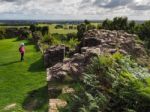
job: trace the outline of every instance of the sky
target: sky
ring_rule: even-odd
[[[34,20],[86,20],[84,19],[93,20],[102,20],[107,18],[112,19],[113,17],[120,16],[126,16],[131,20],[149,20],[150,18],[150,0],[0,0],[0,19],[2,20],[6,19],[10,20],[12,19],[27,20],[25,19]]]

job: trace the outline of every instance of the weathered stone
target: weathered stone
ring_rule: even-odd
[[[65,86],[62,90],[62,94],[70,93],[74,93],[76,91],[72,88],[70,88],[66,86],[66,88]]]
[[[87,37],[89,38],[84,38],[83,46],[91,47],[94,46],[102,44],[101,43],[101,41],[94,37]]]
[[[123,31],[116,31],[102,30],[104,29],[100,30],[97,30],[97,32],[94,28],[94,30],[90,30],[88,31],[84,34],[84,38],[81,43],[83,47],[83,49],[81,46],[81,52],[85,52],[92,47],[96,47],[95,48],[99,45],[102,45],[102,49],[101,47],[100,51],[102,55],[103,51],[107,51],[106,50],[110,51],[110,49],[116,49],[116,48],[125,52],[122,53],[132,55],[137,54],[138,56],[147,55],[145,51],[146,50],[140,49],[143,48],[143,44],[142,43],[138,43],[138,45],[135,43],[137,43],[135,39],[136,39],[137,36],[132,34],[129,34]],[[93,41],[90,41],[91,40]],[[89,48],[86,48],[87,47]],[[93,50],[94,52],[94,49]],[[136,53],[137,52],[139,53]]]
[[[47,50],[44,55],[44,64],[46,67],[55,65],[56,63],[61,62],[62,62],[65,56],[65,48],[67,47],[63,46],[54,46],[48,49]]]
[[[54,98],[55,98],[59,95],[61,94],[62,90],[59,88],[55,87],[51,87],[49,88],[48,89],[48,93],[49,97]]]
[[[127,52],[124,50],[120,49],[119,52],[122,54],[127,55]]]
[[[62,108],[66,106],[67,104],[67,102],[59,99],[50,99],[49,101],[49,105],[50,109],[49,107],[49,112],[59,112],[58,109],[58,108]]]
[[[49,66],[49,55],[50,54],[46,53],[44,55],[44,66],[47,67]]]
[[[117,50],[115,49],[109,49],[108,53],[109,52],[111,54],[113,54],[117,52]]]
[[[57,81],[55,80],[60,81],[62,82],[67,74],[65,71],[60,71],[56,73],[57,74],[53,76],[54,80]]]

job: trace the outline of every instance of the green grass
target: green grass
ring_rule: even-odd
[[[52,34],[57,33],[62,34],[75,33],[78,31],[75,29],[55,29],[55,26],[58,24],[49,24],[51,25],[47,24],[39,24],[39,26],[49,26],[50,33]],[[70,26],[68,25],[63,25],[63,26],[68,28]],[[77,25],[72,25],[75,27]]]
[[[46,76],[45,69],[43,66],[43,60],[40,52],[35,49],[35,46],[30,43],[26,41],[24,41],[26,45],[25,61],[24,62],[20,62],[20,56],[18,52],[18,48],[21,41],[17,41],[16,39],[7,39],[5,40],[0,40],[0,112],[5,112],[4,109],[7,106],[15,103],[17,105],[16,106],[8,111],[6,112],[22,112],[31,111],[38,112],[42,112],[46,111],[48,102],[46,82],[45,80]]]

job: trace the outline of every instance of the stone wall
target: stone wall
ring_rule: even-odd
[[[48,82],[53,81],[58,81],[62,80],[69,74],[74,79],[78,78],[79,75],[81,75],[86,67],[90,62],[91,57],[105,53],[110,53],[112,54],[116,52],[119,52],[125,55],[129,55],[138,57],[147,56],[147,54],[144,48],[142,43],[138,43],[136,40],[136,35],[129,34],[125,32],[121,31],[98,30],[90,30],[84,34],[84,37],[80,45],[81,45],[79,49],[82,52],[74,54],[73,56],[69,58],[64,60],[65,52],[65,46],[56,46],[49,48],[46,52],[44,56],[45,61],[45,66],[48,67],[48,66],[51,67],[47,69],[47,80]]]
[[[108,51],[108,52],[111,51],[109,52],[116,51],[121,51],[130,55],[138,57],[145,56],[147,55],[145,51],[144,46],[142,43],[138,43],[136,40],[137,36],[133,34],[129,34],[125,32],[121,31],[117,31],[101,30],[90,30],[84,34],[84,39],[83,37],[82,44],[80,49],[81,51],[82,47],[93,47],[100,48],[101,50],[101,52]]]
[[[65,52],[66,48],[64,45],[59,45],[61,46],[53,46],[46,50],[46,52],[44,54],[44,63],[45,67],[49,67],[54,65],[59,62],[62,62],[65,56]]]
[[[84,73],[86,67],[91,63],[91,59],[92,57],[106,53],[108,53],[112,54],[116,52],[119,52],[125,55],[130,55],[134,57],[146,57],[147,55],[146,51],[145,51],[143,43],[141,43],[137,42],[136,37],[138,36],[130,34],[129,34],[125,32],[121,31],[98,30],[97,30],[90,30],[84,34],[84,37],[80,44],[80,46],[78,46],[75,54],[69,58],[65,59],[64,60],[65,51],[65,47],[63,46],[58,46],[52,47],[46,51],[45,56],[44,54],[45,60],[45,65],[48,66],[52,66],[48,68],[47,69],[47,77],[48,87],[50,92],[48,93],[52,93],[51,89],[52,90],[55,91],[56,87],[52,88],[51,83],[52,82],[61,82],[65,80],[68,76],[72,78],[72,80],[77,80],[80,78],[82,78],[82,74]]]

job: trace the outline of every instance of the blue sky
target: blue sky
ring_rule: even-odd
[[[150,0],[0,0],[0,19],[39,19],[58,20],[62,20],[66,19],[75,20],[93,19],[98,20],[108,18],[112,19],[113,17],[118,16],[126,16],[131,20],[146,20],[150,19]]]

